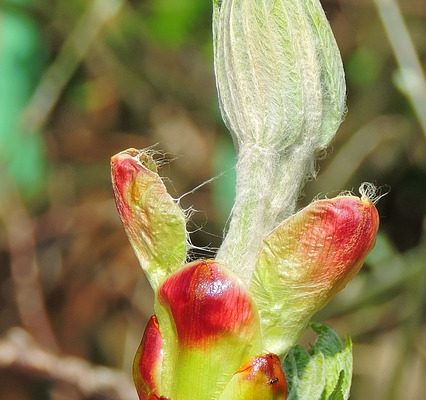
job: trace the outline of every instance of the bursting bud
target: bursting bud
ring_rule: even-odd
[[[333,199],[318,200],[285,220],[264,237],[251,279],[247,284],[232,272],[233,266],[217,260],[200,260],[184,265],[186,242],[184,213],[168,194],[156,170],[154,161],[148,152],[131,149],[112,157],[112,179],[117,207],[130,240],[155,293],[155,315],[150,319],[135,358],[133,374],[140,400],[285,400],[287,396],[287,381],[282,368],[282,363],[290,347],[294,345],[313,314],[325,305],[359,270],[367,254],[372,247],[378,226],[378,215],[373,202],[366,196],[339,196]],[[348,374],[347,370],[337,370],[337,375]],[[345,361],[351,354],[346,350]]]
[[[345,84],[341,59],[331,30],[318,0],[214,0],[213,24],[215,69],[222,115],[238,147],[236,198],[228,231],[215,259],[195,261],[187,265],[187,239],[185,214],[176,201],[168,194],[149,151],[130,149],[112,157],[112,179],[117,208],[130,241],[155,294],[154,315],[149,321],[135,358],[133,375],[140,400],[285,400],[289,398],[309,399],[348,398],[352,368],[350,342],[345,347],[328,327],[314,326],[319,338],[311,354],[294,346],[313,314],[323,307],[358,271],[373,245],[378,226],[378,216],[374,204],[366,194],[316,201],[294,214],[296,202],[305,178],[312,173],[316,153],[328,145],[340,124],[345,108]],[[287,356],[290,360],[289,377],[285,376],[282,366]]]
[[[152,157],[152,151],[141,151],[131,148],[112,156],[111,163],[113,188],[118,211],[128,237],[138,259],[152,286],[155,290],[167,276],[181,266],[185,260],[187,251],[186,240],[186,223],[184,213],[169,194],[163,182],[157,172],[157,167]]]
[[[314,173],[314,160],[318,152],[326,148],[336,133],[344,115],[346,89],[341,58],[334,37],[319,0],[215,0],[213,21],[215,74],[222,116],[238,148],[236,197],[228,233],[217,257],[225,263],[232,264],[244,280],[250,281],[262,238],[282,220],[293,213],[304,179]]]
[[[318,0],[214,0],[214,47],[215,71],[222,115],[226,124],[241,146],[251,144],[281,151],[294,144],[306,143],[313,151],[327,146],[340,124],[345,108],[345,80],[340,54],[324,12]]]

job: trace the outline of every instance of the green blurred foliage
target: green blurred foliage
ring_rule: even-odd
[[[376,81],[382,67],[380,58],[371,50],[367,48],[357,48],[350,57],[346,65],[346,76],[349,83],[357,86],[364,87]]]
[[[215,206],[219,212],[218,216],[220,220],[224,225],[232,209],[235,196],[236,173],[234,168],[236,160],[236,151],[232,140],[228,137],[218,141],[214,149],[213,162],[214,174],[219,177],[214,183],[212,189],[213,198],[215,202]]]
[[[169,46],[175,48],[181,47],[186,43],[191,40],[191,36],[196,35],[196,28],[203,15],[210,12],[210,6],[209,2],[195,2],[192,0],[182,0],[178,2],[171,2],[167,0],[157,0],[149,4],[149,8],[148,15],[143,19],[149,36],[157,43],[165,47]]]
[[[152,312],[152,294],[141,272],[117,216],[110,187],[109,156],[125,148],[156,146],[169,190],[176,199],[187,192],[180,200],[183,207],[194,207],[189,227],[195,256],[214,256],[214,248],[219,247],[234,196],[234,171],[235,153],[218,111],[212,60],[210,3],[193,0],[172,1],[164,0],[47,0],[39,2],[0,0],[0,165],[2,169],[0,209],[0,333],[22,323],[20,309],[27,303],[16,303],[19,284],[11,271],[21,256],[37,267],[49,319],[61,351],[128,371],[146,320]],[[356,191],[362,181],[370,181],[390,192],[377,203],[382,222],[377,244],[361,273],[317,319],[326,320],[343,336],[352,335],[354,344],[354,379],[351,399],[420,400],[425,392],[426,311],[426,237],[425,233],[426,195],[426,137],[409,102],[394,80],[399,70],[372,1],[324,0],[323,4],[343,55],[348,83],[348,113],[328,154],[318,161],[318,179],[308,181],[299,205],[308,203],[315,197],[333,196],[344,190]],[[17,372],[0,373],[0,399],[79,399],[84,397],[54,383],[45,383]],[[399,2],[420,61],[426,65],[426,5],[424,0],[406,0]],[[107,21],[86,17],[101,12],[112,12]],[[25,246],[12,246],[22,239],[22,231],[31,235]],[[219,178],[191,193],[192,189],[213,176]],[[40,125],[26,125],[28,111]],[[43,329],[30,332],[36,337],[43,336]],[[23,274],[21,282],[35,277]],[[30,102],[36,92],[40,95],[36,102]],[[49,113],[44,104],[54,105]],[[32,297],[26,306],[32,310]]]
[[[38,26],[33,19],[23,13],[6,10],[0,13],[0,157],[1,166],[8,172],[5,180],[9,179],[19,190],[25,198],[31,198],[41,191],[45,185],[45,158],[43,142],[39,132],[33,130],[26,122],[24,116],[24,110],[41,75],[44,66],[47,60]]]

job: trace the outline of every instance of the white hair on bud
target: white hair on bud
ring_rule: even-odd
[[[213,23],[215,70],[221,112],[225,125],[229,128],[238,149],[236,196],[227,234],[216,258],[227,265],[242,278],[244,282],[249,283],[264,237],[284,219],[293,213],[303,185],[308,177],[315,175],[315,159],[331,142],[344,116],[346,91],[342,60],[330,27],[319,0],[229,0],[221,2],[216,0],[214,4]]]
[[[345,191],[341,191],[338,195],[339,197],[346,196],[354,196],[354,192],[351,190],[343,190]]]
[[[373,203],[374,204],[375,204],[383,197],[387,195],[390,191],[390,187],[378,187],[372,183],[368,182],[363,182],[360,186],[358,190],[361,196],[361,199],[367,199]]]
[[[202,183],[198,185],[194,188],[178,197],[176,200],[177,203],[180,204],[181,200],[185,197],[194,193],[203,187],[213,182],[222,177],[225,173],[226,172],[223,172],[219,174],[202,182]]]

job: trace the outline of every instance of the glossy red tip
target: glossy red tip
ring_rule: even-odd
[[[257,357],[249,363],[249,364],[238,371],[246,380],[253,381],[263,381],[264,385],[268,385],[273,392],[286,396],[287,392],[287,382],[279,359],[276,355],[271,353],[271,354],[262,355]]]
[[[206,342],[224,334],[244,334],[244,328],[252,323],[254,318],[254,312],[251,301],[246,292],[235,280],[231,279],[219,265],[213,260],[203,260],[191,264],[169,277],[161,287],[159,291],[159,300],[168,308],[175,323],[179,340],[184,345],[198,345],[202,342]]]
[[[154,314],[150,319],[145,330],[142,340],[135,357],[133,369],[134,380],[140,400],[146,400],[163,399],[163,397],[155,397],[158,385],[159,374],[163,357],[163,341],[156,316]]]
[[[128,197],[129,186],[134,182],[139,171],[144,167],[137,161],[136,157],[138,150],[130,149],[125,152],[120,153],[111,158],[111,171],[114,194],[119,214],[123,221],[129,221],[131,218],[131,210],[129,205],[127,195]]]
[[[378,214],[374,205],[369,201],[350,196],[343,196],[330,200],[319,201],[314,207],[314,218],[318,218],[319,224],[306,225],[309,229],[302,241],[306,246],[306,254],[317,258],[315,262],[318,266],[323,264],[323,268],[314,268],[312,276],[315,280],[325,278],[329,279],[333,277],[335,281],[346,280],[359,270],[363,260],[374,244],[379,222]]]

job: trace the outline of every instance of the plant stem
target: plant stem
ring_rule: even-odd
[[[228,232],[216,258],[235,272],[246,283],[250,282],[251,277],[264,237],[283,219],[294,212],[296,204],[307,168],[311,164],[306,154],[299,154],[300,147],[281,155],[276,152],[256,146],[245,146],[240,149],[237,165],[237,195]]]
[[[426,80],[418,57],[397,1],[393,0],[375,0],[376,6],[395,56],[399,65],[400,79],[400,87],[403,92],[410,102],[416,114],[422,128],[423,132],[426,138]]]

